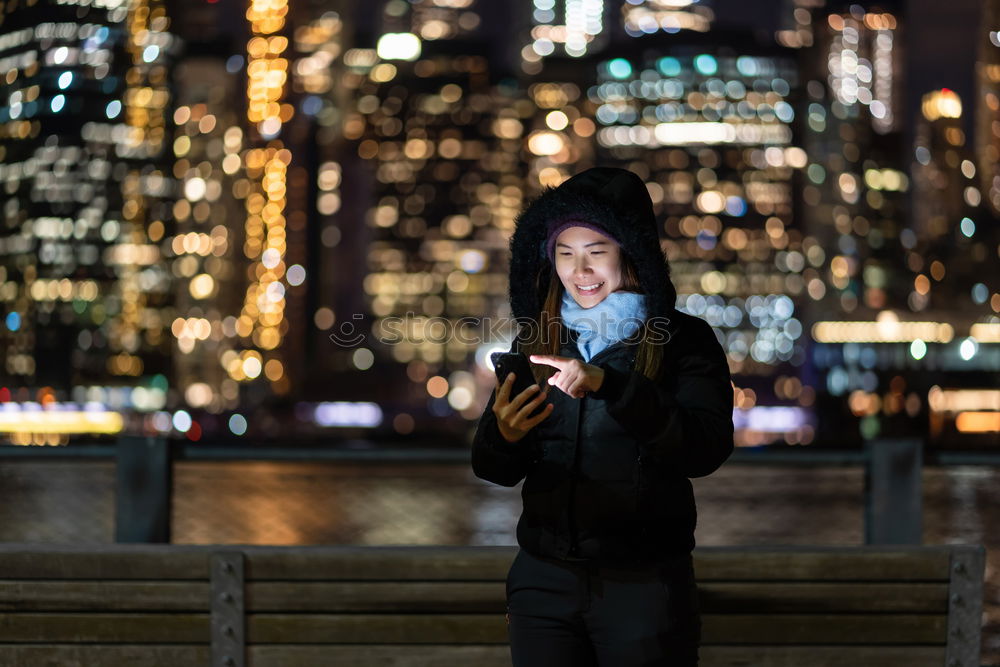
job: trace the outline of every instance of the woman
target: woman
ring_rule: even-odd
[[[733,449],[732,390],[726,356],[708,323],[674,310],[676,295],[659,241],[651,200],[641,179],[625,169],[595,168],[578,174],[555,189],[548,189],[519,216],[511,242],[510,299],[515,318],[526,324],[511,349],[529,354],[538,383],[516,396],[510,396],[511,377],[496,388],[477,427],[471,459],[476,476],[509,487],[522,481],[523,511],[516,527],[519,550],[507,576],[507,602],[511,650],[514,666],[567,666],[696,665],[701,626],[692,563],[696,514],[690,478],[711,474],[727,459]]]

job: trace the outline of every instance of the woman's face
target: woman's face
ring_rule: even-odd
[[[595,306],[622,285],[620,258],[620,248],[616,243],[600,233],[588,228],[574,226],[564,230],[557,237],[554,252],[555,268],[564,288],[582,308],[589,308]]]

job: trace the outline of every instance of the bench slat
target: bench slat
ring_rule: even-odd
[[[323,667],[337,665],[356,667],[471,667],[511,667],[510,649],[505,645],[402,645],[382,646],[378,645],[318,646],[256,645],[248,647],[249,663],[252,667]]]
[[[255,645],[248,648],[252,667],[316,667],[320,665],[349,665],[353,667],[466,667],[471,664],[480,667],[510,667],[510,656],[508,646],[399,645],[389,646],[368,645],[324,646]],[[703,646],[700,651],[700,666],[705,667],[852,667],[875,665],[882,667],[942,667],[945,649],[938,647],[825,646]]]
[[[696,551],[694,556],[695,570],[700,580],[775,581],[948,581],[950,556],[948,549],[892,550],[832,547],[812,549],[807,553],[792,553],[779,549],[740,551],[710,548]],[[441,548],[393,547],[372,551],[343,549],[333,559],[321,551],[268,552],[248,550],[247,580],[503,580],[516,552],[515,548],[487,548],[483,551],[442,553]]]
[[[390,614],[309,614],[248,614],[247,619],[247,644],[358,643],[393,644],[406,643],[429,644],[502,644],[508,641],[505,620],[503,614],[414,614],[410,615]]]
[[[817,613],[872,612],[947,613],[949,587],[945,583],[730,583],[698,583],[701,610],[705,613],[732,613],[736,612],[773,613],[811,612]]]
[[[505,591],[503,582],[408,582],[258,582],[247,585],[246,609],[257,612],[276,611],[359,612],[371,611],[503,613]],[[948,584],[881,584],[875,583],[827,584],[781,583],[717,583],[699,584],[703,612],[712,613],[752,612],[756,613],[823,612],[894,612],[945,613],[948,605]],[[194,582],[0,581],[0,611],[208,611],[209,584]]]
[[[210,618],[208,614],[162,614],[62,613],[0,613],[0,642],[91,643],[113,642],[121,643],[182,644],[208,644],[210,640]]]
[[[107,646],[67,645],[50,645],[40,646],[28,645],[0,646],[0,663],[6,667],[32,667],[56,665],[60,667],[177,667],[183,665],[208,665],[212,654],[208,646],[179,646],[119,645]]]
[[[424,643],[437,644],[502,643],[507,641],[506,626],[503,616],[498,614],[410,614],[314,614],[250,614],[247,621],[248,644],[351,643]],[[838,615],[820,614],[715,615],[707,614],[703,616],[703,641],[707,644],[774,644],[797,643],[830,644],[944,644],[946,631],[946,615],[867,614]]]
[[[0,610],[13,611],[193,611],[208,612],[210,588],[208,582],[152,582],[86,581],[80,580],[62,581],[0,580]]]
[[[867,614],[835,615],[828,614],[704,614],[702,641],[706,644],[911,644],[946,644],[947,615]]]
[[[504,580],[517,547],[305,547],[296,549],[240,546],[247,556],[247,580]],[[709,547],[695,551],[695,569],[700,580],[772,581],[777,580],[948,581],[950,554],[948,547],[882,550],[875,548],[810,548],[807,554],[779,548],[744,549]],[[0,577],[11,579],[82,579],[137,580],[145,579],[192,580],[208,579],[210,554],[221,547],[189,547],[173,545],[151,545],[77,549],[30,545],[6,545],[0,549]]]
[[[449,551],[440,547],[391,547],[372,549],[345,547],[337,551],[336,556],[332,558],[321,550],[301,550],[279,552],[246,550],[246,576],[249,581],[276,580],[401,580],[503,581],[517,550],[512,547],[483,547],[482,551],[467,549]]]
[[[292,549],[239,546],[247,557],[247,579],[267,580],[503,580],[516,552],[516,547],[478,547],[473,549],[460,547],[308,547]],[[74,550],[33,546],[0,548],[0,579],[105,579],[114,580],[161,579],[208,580],[210,571],[209,559],[214,551],[227,551],[226,546],[194,548],[169,545],[161,545],[115,550],[91,548]]]
[[[702,646],[699,652],[699,667],[867,667],[871,666],[886,667],[943,667],[945,655],[944,647],[846,646]]]
[[[277,611],[360,612],[369,611],[437,612],[454,611],[495,613],[504,611],[505,588],[502,582],[370,582],[348,583],[313,582],[259,582],[248,585],[247,608],[254,612]],[[948,584],[905,584],[711,583],[698,586],[703,610],[709,613],[753,612],[758,613],[798,612],[885,612],[946,613],[948,602]]]
[[[408,582],[260,582],[247,584],[246,607],[248,611],[259,612],[274,611],[357,612],[385,611],[405,612],[456,612],[505,613],[505,586],[503,582]]]
[[[858,549],[852,552],[814,551],[792,555],[778,551],[757,553],[749,552],[738,556],[723,552],[696,552],[694,562],[696,576],[700,582],[723,581],[949,581],[950,554],[945,550],[932,550],[917,552],[883,552]]]
[[[346,645],[297,646],[285,645],[258,645],[249,647],[249,664],[255,667],[312,667],[341,664],[356,667],[465,667],[473,664],[479,667],[510,667],[509,647],[500,645],[466,646],[440,645]],[[941,667],[945,651],[939,647],[774,646],[708,646],[701,647],[701,667],[856,667],[860,665],[878,665],[882,667]],[[32,667],[49,664],[65,667],[175,667],[179,665],[206,665],[211,658],[208,646],[103,645],[0,646],[0,663],[8,667]]]
[[[20,552],[0,551],[0,576],[4,579],[96,579],[119,580],[208,580],[210,551],[173,553],[160,549],[143,552],[92,552],[85,550],[73,552],[39,550]]]

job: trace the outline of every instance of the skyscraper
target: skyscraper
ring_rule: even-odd
[[[170,281],[158,245],[169,200],[170,179],[163,162],[169,101],[167,65],[175,42],[162,1],[144,0],[135,3],[31,2],[8,8],[0,28],[0,55],[6,80],[0,113],[6,132],[0,143],[0,178],[5,186],[3,238],[0,242],[0,270],[3,283],[4,321],[2,350],[7,398],[17,404],[48,405],[67,401],[122,410],[161,408],[166,399],[163,373],[168,372],[167,324],[159,309],[169,299]]]
[[[1000,214],[1000,27],[1000,3],[995,0],[986,0],[982,3],[983,19],[980,25],[976,78],[977,86],[977,98],[975,110],[976,132],[976,165],[984,200],[994,215]]]
[[[353,394],[378,399],[393,413],[397,430],[408,431],[422,419],[446,417],[457,412],[469,419],[478,417],[476,368],[481,372],[486,351],[476,321],[487,314],[502,313],[506,298],[506,241],[524,197],[518,152],[523,131],[522,114],[531,112],[517,100],[511,84],[496,80],[481,42],[455,38],[421,42],[419,55],[411,51],[405,54],[381,42],[382,60],[373,63],[357,89],[356,113],[347,120],[344,133],[358,142],[353,146],[369,179],[370,207],[362,214],[367,238],[364,287],[372,334],[369,344],[348,351],[356,373],[374,367],[377,373],[359,374]],[[401,17],[392,15],[391,29],[399,30]]]
[[[205,420],[217,430],[273,435],[280,421],[294,418],[280,411],[289,398],[311,395],[314,376],[327,374],[331,366],[312,357],[317,353],[315,340],[329,325],[320,304],[324,275],[320,240],[329,219],[339,211],[339,165],[331,156],[343,119],[343,91],[334,85],[343,52],[344,18],[327,3],[302,3],[295,6],[253,5],[242,23],[220,23],[210,7],[185,13],[181,20],[187,48],[174,73],[179,93],[175,113],[174,172],[179,182],[170,247],[175,258],[176,316],[173,321],[176,382],[186,405],[214,415],[239,410],[261,417],[235,415],[235,430],[217,419]]]
[[[964,386],[975,393],[979,380],[963,371],[976,371],[997,363],[981,353],[972,335],[979,315],[972,294],[983,304],[988,297],[985,285],[976,286],[959,276],[969,273],[971,244],[963,238],[961,212],[978,198],[973,187],[974,163],[962,157],[964,137],[959,125],[960,102],[950,90],[927,95],[914,146],[905,146],[900,126],[901,19],[892,13],[853,6],[845,13],[814,14],[815,48],[825,53],[825,68],[810,73],[807,146],[811,159],[803,195],[810,226],[828,255],[823,264],[825,297],[818,298],[812,333],[816,343],[812,360],[824,390],[820,398],[826,424],[838,423],[849,438],[927,434],[929,425],[934,445],[955,436],[954,412],[949,419],[950,434],[942,430],[942,405],[955,405],[953,392]],[[857,430],[842,428],[856,419]]]

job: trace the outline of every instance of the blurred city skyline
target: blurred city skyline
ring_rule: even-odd
[[[822,0],[746,3],[730,0],[527,0],[517,3],[453,0],[349,2],[103,0],[37,1],[5,8],[0,29],[2,211],[0,265],[1,430],[16,444],[60,444],[123,431],[199,440],[360,438],[395,441],[437,438],[461,444],[493,387],[487,356],[510,338],[483,339],[480,319],[506,316],[507,244],[517,212],[539,192],[592,165],[628,167],[647,182],[678,291],[678,307],[711,323],[730,357],[738,445],[854,445],[879,436],[921,436],[940,447],[993,447],[1000,443],[1000,270],[997,217],[1000,206],[1000,2],[961,0],[944,9],[928,2],[828,3]],[[466,324],[473,337],[441,336]]]

